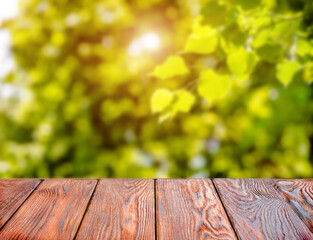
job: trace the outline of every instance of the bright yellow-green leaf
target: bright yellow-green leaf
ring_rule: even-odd
[[[189,73],[189,70],[186,65],[184,61],[181,57],[177,56],[171,56],[167,58],[167,59],[164,63],[156,67],[152,73],[151,74],[151,75],[161,79],[166,79],[180,75],[184,75]]]
[[[255,32],[259,30],[261,28],[265,28],[263,27],[269,26],[273,19],[269,16],[266,15],[261,17],[251,19],[253,20],[253,27],[252,31],[256,31]]]
[[[298,62],[294,62],[287,60],[285,60],[283,61],[277,65],[277,70],[276,75],[279,81],[283,83],[286,86],[291,82],[295,74],[299,71],[300,67],[300,65]]]
[[[220,37],[220,45],[223,50],[226,54],[230,54],[228,53],[231,52],[233,48],[234,49],[235,48],[234,44],[222,37]]]
[[[258,49],[260,48],[268,42],[271,36],[270,37],[271,32],[269,31],[260,31],[259,33],[258,29],[254,28],[253,31],[257,32],[257,33],[253,38],[251,44],[252,47],[256,49]],[[262,28],[262,27],[263,26],[259,27]]]
[[[216,73],[211,69],[210,69],[203,72],[202,73],[199,80],[198,89],[198,93],[203,97],[209,101],[212,101],[225,97],[229,90],[231,85],[231,80],[229,76],[227,75],[221,75]]]
[[[313,81],[313,63],[309,62],[311,63],[309,63],[304,66],[303,73],[303,80],[308,83],[312,83]]]
[[[158,112],[162,112],[159,118],[159,122],[162,122],[170,118],[174,118],[177,113],[182,112],[186,113],[190,111],[191,108],[195,102],[195,98],[192,94],[185,90],[179,90],[174,93],[171,92],[165,89],[158,89],[153,95],[151,99],[151,104],[152,110],[154,113]]]
[[[176,92],[175,91],[175,96],[176,100],[174,103],[172,108],[173,114],[176,114],[178,112],[182,112],[186,113],[189,112],[195,101],[195,97],[192,94],[185,90],[180,90]]]
[[[297,53],[298,55],[303,57],[307,55],[313,54],[313,48],[309,41],[305,39],[299,38],[297,40]]]
[[[174,94],[170,91],[166,89],[157,89],[153,94],[151,98],[151,108],[153,113],[161,112],[163,111],[170,106],[171,103],[174,98]]]
[[[218,39],[217,30],[212,28],[209,26],[202,26],[198,24],[197,23],[194,27],[193,32],[189,37],[185,46],[184,52],[188,53],[207,54],[212,53],[216,48],[218,43]]]
[[[269,89],[270,90],[268,86],[265,86],[253,91],[246,102],[246,103],[248,107],[248,111],[254,115],[255,115],[261,118],[266,118],[270,116],[271,114],[271,109],[268,104],[269,96],[268,98],[269,93]]]
[[[272,9],[278,4],[276,1],[277,0],[262,0],[262,2],[267,8]]]
[[[243,48],[238,48],[233,52],[229,54],[227,58],[227,62],[228,66],[232,73],[236,76],[237,80],[242,81],[240,80],[245,80],[253,70],[257,62],[257,56]]]

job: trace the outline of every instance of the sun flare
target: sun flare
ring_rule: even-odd
[[[145,51],[150,51],[150,52],[158,50],[160,46],[160,38],[156,33],[150,32],[149,32],[136,39],[131,42],[129,46],[127,51],[129,56],[135,56],[139,55]]]

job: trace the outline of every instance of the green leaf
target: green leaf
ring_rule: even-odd
[[[279,81],[283,83],[286,86],[291,82],[294,76],[300,69],[300,64],[297,62],[293,62],[288,60],[284,60],[284,61],[278,64],[277,66],[277,70],[276,75]]]
[[[266,15],[267,16],[261,16],[257,18],[253,18],[252,21],[253,19],[253,31],[258,32],[260,29],[265,28],[265,27],[270,25],[273,20],[271,17]],[[260,35],[260,32],[259,33]]]
[[[221,75],[217,74],[211,69],[210,69],[201,73],[198,86],[198,93],[203,97],[209,101],[212,101],[225,97],[229,90],[231,85],[231,80],[229,76],[227,75]]]
[[[278,2],[275,0],[262,0],[262,4],[268,9],[270,10],[273,9],[277,6]]]
[[[299,38],[297,40],[297,54],[302,57],[306,57],[304,56],[309,55],[313,54],[313,47],[310,43],[310,42],[305,39]]]
[[[175,101],[172,107],[173,116],[174,115],[178,112],[182,112],[186,113],[190,111],[191,108],[195,102],[195,98],[192,94],[185,90],[179,90],[175,92]]]
[[[197,23],[194,27],[193,32],[189,37],[185,46],[184,52],[188,53],[207,54],[214,52],[218,44],[218,39],[217,30],[212,28],[209,26],[202,26],[198,24]]]
[[[163,80],[166,79],[180,75],[185,75],[189,73],[190,72],[186,65],[184,61],[181,57],[177,56],[171,56],[167,58],[167,59],[164,63],[156,67],[152,73],[151,74],[151,75]]]
[[[260,31],[259,33],[259,29],[254,29],[257,33],[253,38],[252,43],[251,41],[251,45],[254,49],[258,49],[260,48],[271,40],[268,40],[271,38],[270,33],[270,31]],[[261,27],[262,29],[262,26]]]
[[[261,0],[228,0],[226,1],[230,3],[228,4],[239,5],[244,9],[247,10],[255,8],[259,6],[261,2]]]
[[[262,59],[271,63],[274,63],[278,61],[282,58],[283,54],[283,49],[281,45],[277,43],[267,43],[257,49],[257,53],[260,57]]]
[[[307,83],[312,83],[313,81],[313,63],[310,62],[308,63],[304,66],[303,73],[303,80]]]
[[[242,46],[246,42],[247,38],[248,37],[247,32],[243,31],[242,30],[240,26],[237,22],[233,22],[231,23],[226,25],[224,31],[223,29],[222,35],[224,38],[224,39],[233,44],[238,46]]]
[[[228,55],[227,59],[227,63],[229,68],[232,73],[236,76],[237,80],[241,81],[244,80],[249,77],[249,76],[253,70],[257,62],[257,56],[251,52],[249,52],[245,49],[241,47],[237,49]]]
[[[152,112],[155,113],[161,112],[168,108],[172,102],[174,98],[174,94],[170,91],[166,89],[157,89],[153,94],[151,98],[151,103],[150,101]]]
[[[154,113],[161,112],[161,114],[159,118],[159,122],[162,122],[170,118],[173,118],[177,113],[181,112],[185,113],[189,112],[191,108],[194,104],[195,102],[195,98],[192,94],[185,90],[179,90],[174,93],[166,89],[159,89],[155,91],[155,92],[152,96],[151,100],[151,104],[152,112]]]
[[[223,2],[219,1],[209,1],[209,2],[205,4],[205,5],[201,10],[201,14],[204,18],[203,17],[204,23],[205,23],[212,26],[219,25],[220,25],[224,23],[227,11],[227,8]]]

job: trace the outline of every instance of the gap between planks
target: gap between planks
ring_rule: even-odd
[[[222,207],[225,212],[229,223],[235,234],[235,237],[239,240],[238,234],[235,227],[234,226],[224,205],[224,203],[221,198],[219,193],[213,180],[214,179],[207,178],[206,180],[212,183],[213,187],[214,187],[213,191],[215,191],[218,197],[218,201],[220,202]],[[157,234],[158,228],[158,215],[157,202],[158,198],[157,189],[157,182],[160,180],[156,178],[154,178],[154,198],[155,218],[155,239],[157,240],[158,238],[158,232]],[[186,179],[173,179],[171,180],[181,181],[186,180]],[[187,179],[192,179],[193,178],[189,178]],[[193,180],[197,180],[199,179],[195,179]]]
[[[1,233],[4,228],[4,227],[8,225],[12,220],[21,210],[28,203],[35,193],[42,185],[43,184],[48,181],[52,181],[65,180],[64,178],[60,179],[38,179],[38,183],[25,199],[19,206],[16,210],[10,217],[0,230]],[[89,200],[87,203],[85,208],[81,208],[81,209],[83,212],[81,219],[78,222],[78,228],[79,228],[80,225],[88,207],[90,201],[92,197],[96,187],[98,180],[96,179],[91,180],[95,182],[95,183],[90,195]],[[91,179],[68,179],[66,180],[72,180],[75,184],[76,180],[78,181],[86,181],[86,182]],[[68,239],[75,239],[75,237],[78,231],[79,230],[77,228],[77,231],[73,232],[74,236]],[[63,191],[65,191],[64,189],[63,187]],[[53,206],[52,210],[54,208]]]
[[[251,238],[255,237],[259,238],[261,236],[266,239],[279,239],[283,238],[294,239],[312,239],[312,232],[306,227],[304,223],[297,215],[295,211],[286,200],[282,199],[280,195],[272,185],[269,179],[214,179],[216,186],[219,191],[225,205],[229,212],[230,217],[233,222],[234,226],[238,230],[238,234],[241,238],[250,236]],[[274,204],[275,211],[272,210]],[[270,221],[274,224],[269,224]],[[256,223],[254,219],[258,220]]]
[[[219,201],[220,201],[225,212],[229,222],[235,234],[237,239],[239,240],[240,239],[236,229],[233,224],[233,223],[230,218],[229,214],[226,208],[225,207],[224,202],[222,200],[219,192],[214,181],[214,179],[209,179],[212,183],[214,187],[214,189],[218,197]]]
[[[0,231],[4,228],[6,224],[10,221],[15,214],[21,207],[30,197],[33,193],[39,186],[43,181],[42,179],[38,179],[39,181],[39,183],[34,188],[28,195],[21,203],[11,215],[4,224],[0,227]]]
[[[154,228],[155,234],[155,240],[159,239],[158,238],[157,231],[158,220],[157,213],[158,213],[157,208],[157,179],[153,179],[154,183],[154,212],[155,222],[154,226],[155,224],[155,230]]]
[[[95,186],[93,190],[90,198],[87,204],[87,206],[84,212],[78,227],[73,239],[74,240],[76,240],[77,236],[82,224],[84,218],[88,210],[91,203],[92,198],[93,200],[94,194],[98,186],[100,179],[94,179],[97,181]]]

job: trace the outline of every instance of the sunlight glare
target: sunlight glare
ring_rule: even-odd
[[[139,38],[132,41],[128,48],[127,53],[128,51],[128,55],[132,56],[136,56],[140,54],[144,51],[155,51],[159,48],[160,44],[160,39],[158,35],[154,33],[146,33]]]
[[[141,40],[144,46],[147,50],[153,50],[151,51],[157,50],[160,44],[160,41],[159,36],[154,33],[149,33],[142,36]]]

